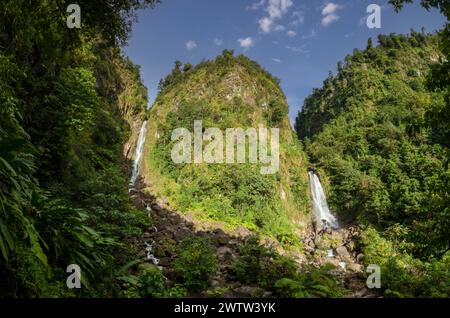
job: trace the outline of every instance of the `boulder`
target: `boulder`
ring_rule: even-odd
[[[346,246],[349,251],[354,251],[355,249],[355,242],[353,241],[349,241]]]
[[[249,236],[253,233],[244,227],[242,226],[240,226],[237,230],[237,235],[240,237],[244,238]]]
[[[237,297],[250,298],[259,298],[263,296],[265,292],[262,288],[249,286],[242,286],[234,290],[234,294],[235,293]]]
[[[343,259],[346,258],[350,258],[351,256],[346,247],[344,246],[340,246],[336,248],[336,255]]]
[[[176,241],[180,241],[185,237],[191,234],[191,231],[186,227],[182,226],[176,230],[173,234]]]
[[[156,201],[157,204],[162,207],[168,207],[168,199],[164,197],[159,197],[161,198],[157,198]]]
[[[185,219],[188,223],[192,223],[194,220],[194,213],[190,212],[189,212],[185,215]]]
[[[220,287],[221,284],[219,284],[221,283],[217,280],[214,279],[210,281],[210,287],[215,288]]]
[[[361,253],[357,255],[356,259],[358,263],[361,263],[363,260],[364,256],[365,255]]]
[[[315,251],[316,250],[312,247],[306,245],[305,247],[304,245],[304,249],[305,253],[307,253],[311,255],[313,255]]]
[[[237,246],[241,245],[240,244],[239,241],[232,239],[233,240],[229,240],[228,245]]]
[[[350,263],[348,264],[347,265],[347,269],[351,270],[349,271],[358,272],[362,272],[363,270],[363,266],[359,264],[355,263]]]
[[[163,267],[169,267],[171,264],[172,263],[170,259],[168,258],[163,258],[159,259],[159,261],[158,265],[159,265]]]
[[[233,250],[230,248],[226,246],[222,246],[217,249],[216,253],[219,260],[222,261],[234,260],[236,259],[236,255],[234,255]]]
[[[152,203],[150,206],[151,210],[155,212],[162,212],[162,210],[160,206],[156,204]]]
[[[363,268],[361,264],[351,263],[350,262],[347,266],[347,268],[353,272],[358,273],[362,272]]]
[[[336,267],[340,267],[339,263],[341,263],[336,258],[330,257],[326,257],[326,259],[325,257],[321,263],[324,264],[331,264],[335,266]]]
[[[224,246],[222,245],[227,245],[229,243],[229,239],[226,235],[222,234],[219,234],[215,236],[216,243],[219,245]]]
[[[262,298],[271,298],[272,296],[272,292],[268,291],[265,291],[262,296]]]

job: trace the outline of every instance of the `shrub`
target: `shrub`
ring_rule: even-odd
[[[305,298],[306,294],[304,288],[298,281],[292,279],[286,278],[282,278],[275,283],[274,287],[276,291],[276,293],[278,297],[287,298]]]
[[[159,297],[163,296],[166,290],[166,279],[162,273],[157,267],[152,266],[144,267],[144,268],[139,276],[139,285],[141,286],[139,291],[141,297]]]
[[[257,237],[252,237],[241,249],[242,256],[235,264],[234,268],[237,278],[244,283],[249,284],[257,284],[265,288],[272,288],[276,281],[284,277],[291,277],[295,276],[296,268],[294,261],[290,258],[281,256],[274,250],[260,245]]]
[[[195,291],[202,290],[208,287],[208,280],[211,275],[216,272],[217,268],[216,260],[212,249],[208,239],[196,236],[189,236],[181,241],[178,253],[178,257],[174,265],[174,269],[181,274],[184,286],[191,291]]]
[[[361,242],[366,265],[371,264],[376,264],[380,266],[381,270],[381,289],[385,297],[448,297],[450,294],[450,287],[449,252],[441,258],[443,259],[434,259],[430,261],[423,261],[416,259],[405,253],[400,254],[396,249],[391,242],[381,237],[379,232],[370,227],[362,231],[362,237]]]

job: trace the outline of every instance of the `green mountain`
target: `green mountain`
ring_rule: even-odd
[[[160,91],[149,113],[144,174],[150,192],[164,197],[170,206],[184,213],[188,213],[201,223],[223,222],[220,226],[231,231],[243,226],[247,229],[267,235],[287,245],[298,245],[301,233],[305,231],[309,220],[310,205],[308,191],[306,158],[290,126],[286,100],[277,80],[256,63],[241,55],[234,58],[233,52],[225,50],[222,55],[211,61],[205,61],[195,66],[177,62],[174,69],[160,84]],[[246,141],[246,155],[244,164],[219,163],[215,164],[195,163],[175,164],[171,157],[171,152],[177,141],[172,140],[172,131],[178,128],[185,128],[193,133],[195,120],[202,120],[203,130],[213,127],[220,129],[224,135],[224,147],[220,150],[226,158],[225,148],[226,144],[225,133],[227,128],[258,129],[262,127],[279,129],[279,168],[272,174],[261,174],[261,168],[268,165],[260,162],[251,163],[249,159],[249,145]],[[208,142],[204,141],[203,146],[207,146]]]
[[[234,56],[232,50],[195,66],[176,62],[173,71],[160,83],[157,100],[147,111],[147,90],[141,79],[139,68],[123,55],[121,47],[125,45],[136,10],[159,3],[155,0],[78,1],[82,9],[82,29],[68,29],[66,22],[68,0],[25,1],[1,0],[0,5],[0,298],[26,297],[288,297],[449,297],[450,265],[449,77],[449,25],[438,35],[417,34],[379,36],[376,48],[370,39],[366,51],[355,50],[324,83],[307,98],[292,130],[288,117],[288,106],[278,80],[245,56]],[[311,203],[307,169],[313,169],[323,185],[342,227],[338,230],[323,229],[316,234],[311,228]],[[245,134],[235,155],[227,143],[229,129],[242,129],[254,143],[246,143]],[[381,269],[381,289],[369,290],[365,283],[374,265]],[[131,169],[140,166],[135,152],[144,147],[138,182],[129,190]],[[437,7],[449,17],[447,1],[421,1],[423,7]],[[71,288],[72,274],[73,264],[81,268],[81,288]],[[389,1],[399,8],[409,0]]]
[[[425,123],[434,109],[445,108],[445,91],[433,89],[430,83],[430,70],[439,65],[443,60],[437,44],[437,36],[413,32],[409,35],[380,35],[378,39],[379,45],[374,48],[370,39],[365,51],[355,50],[351,56],[347,56],[344,63],[338,63],[338,73],[326,79],[322,88],[316,90],[307,99],[296,120],[295,128],[305,147],[311,161],[322,173],[323,178],[328,180],[329,200],[333,211],[337,212],[341,219],[359,225],[363,230],[360,243],[366,264],[379,264],[383,269],[385,295],[427,296],[448,295],[450,230],[450,212],[448,152],[445,130],[436,125],[431,127]]]

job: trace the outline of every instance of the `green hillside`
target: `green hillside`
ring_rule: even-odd
[[[338,65],[338,73],[326,79],[322,88],[316,90],[306,100],[303,108],[296,119],[296,132],[303,142],[312,163],[323,172],[329,184],[331,206],[343,220],[360,225],[364,230],[362,234],[361,249],[366,254],[365,263],[373,263],[381,265],[386,275],[384,286],[387,295],[427,296],[448,295],[450,229],[450,198],[449,194],[450,176],[444,126],[429,126],[427,122],[434,110],[446,108],[445,91],[433,89],[429,79],[430,70],[442,62],[442,56],[438,48],[436,35],[429,36],[422,33],[413,32],[409,35],[382,35],[378,37],[379,46],[373,47],[371,39],[365,51],[356,50]]]
[[[146,144],[146,156],[145,179],[151,187],[149,190],[165,197],[171,206],[185,213],[190,213],[200,221],[222,221],[224,228],[231,230],[243,225],[248,229],[268,235],[288,245],[298,244],[301,231],[306,229],[310,209],[306,168],[306,158],[290,126],[286,100],[277,80],[256,63],[243,56],[234,57],[232,51],[225,51],[213,61],[205,61],[195,66],[177,62],[173,71],[160,84],[160,91],[149,113],[149,126]],[[174,145],[171,136],[173,130],[182,127],[192,132],[195,120],[202,120],[203,128],[216,127],[224,131],[228,128],[240,127],[244,129],[264,127],[280,129],[280,167],[276,173],[263,175],[260,170],[262,163],[252,164],[247,159],[245,164],[198,164],[194,163],[175,164],[171,158],[171,150]]]

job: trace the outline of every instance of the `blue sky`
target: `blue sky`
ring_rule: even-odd
[[[423,26],[428,33],[443,27],[445,19],[436,9],[428,12],[417,4],[405,6],[404,10],[397,14],[386,0],[242,0],[163,0],[154,10],[149,9],[139,12],[138,22],[134,24],[132,35],[124,52],[136,63],[140,65],[143,79],[149,90],[149,107],[153,102],[157,93],[158,82],[170,72],[176,60],[195,64],[204,59],[212,59],[226,49],[234,49],[236,54],[242,53],[255,60],[275,76],[281,79],[281,85],[288,101],[291,121],[294,119],[304,100],[311,92],[313,88],[321,86],[329,71],[335,72],[337,62],[352,52],[354,48],[365,49],[368,37],[376,38],[377,34],[398,33],[408,33],[411,28],[419,31]],[[370,29],[366,26],[367,6],[371,3],[381,5],[381,29]]]

